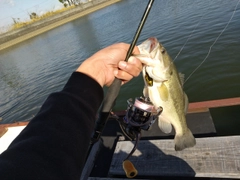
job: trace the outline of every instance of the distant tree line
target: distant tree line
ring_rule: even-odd
[[[91,2],[95,0],[57,0],[64,5],[64,7],[72,6],[75,5],[75,6],[79,5],[84,2]],[[30,13],[28,13],[29,16],[31,20],[34,20],[39,18],[38,14],[34,12]],[[15,24],[16,24],[20,23],[20,19],[18,18],[12,18],[14,23]]]
[[[59,0],[60,4],[61,2],[65,7],[75,5],[79,5],[79,4],[81,0]]]

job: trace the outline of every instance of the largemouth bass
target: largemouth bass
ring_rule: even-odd
[[[182,150],[186,148],[194,146],[196,143],[195,139],[191,132],[187,126],[186,119],[186,114],[188,107],[188,99],[186,95],[183,90],[183,75],[179,74],[171,58],[168,54],[166,50],[161,43],[160,44],[156,38],[149,38],[141,44],[138,47],[140,51],[140,55],[138,57],[144,65],[143,68],[143,76],[145,84],[143,94],[145,97],[149,97],[152,102],[156,108],[161,106],[163,110],[161,114],[158,118],[158,125],[161,130],[165,133],[170,133],[172,130],[172,125],[174,128],[176,133],[174,138],[175,146],[175,150],[178,151]]]

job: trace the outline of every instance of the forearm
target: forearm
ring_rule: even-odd
[[[96,114],[103,98],[103,92],[101,86],[95,81],[89,77],[80,73],[74,73],[64,88],[61,92],[51,94],[45,102],[37,115],[14,141],[10,146],[8,150],[1,155],[0,164],[0,176],[10,173],[11,171],[16,173],[8,174],[14,177],[27,177],[24,179],[36,178],[45,179],[79,179],[80,174],[86,155],[91,133],[93,131]]]

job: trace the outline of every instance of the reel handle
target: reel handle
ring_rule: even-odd
[[[123,168],[127,177],[130,178],[131,178],[135,177],[138,173],[138,172],[130,160],[127,159],[123,161]]]

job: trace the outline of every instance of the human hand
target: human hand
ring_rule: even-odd
[[[103,87],[104,85],[109,86],[111,85],[115,77],[121,80],[122,80],[122,84],[123,84],[129,81],[134,77],[137,77],[140,73],[142,69],[142,63],[135,57],[131,56],[127,62],[124,61],[126,57],[126,55],[130,45],[129,44],[121,43],[117,43],[119,44],[114,44],[103,49],[99,51],[84,61],[79,67],[76,71],[81,72],[93,78],[94,79]],[[135,47],[132,54],[139,54],[139,51],[136,45]]]

